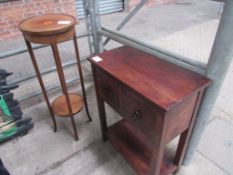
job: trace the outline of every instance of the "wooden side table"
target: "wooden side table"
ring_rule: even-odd
[[[75,139],[78,140],[78,135],[76,127],[74,118],[74,114],[78,114],[85,105],[87,116],[90,122],[92,120],[89,113],[88,108],[85,90],[83,77],[78,48],[76,37],[75,29],[76,19],[72,16],[65,14],[48,14],[46,15],[38,16],[29,18],[22,21],[19,25],[19,29],[22,31],[31,59],[45,99],[51,116],[54,124],[54,133],[57,129],[56,121],[54,115],[65,117],[70,117],[74,131]],[[63,95],[55,99],[55,100],[51,105],[42,79],[36,59],[32,49],[31,43],[51,45],[52,50],[60,81],[63,93]],[[70,40],[68,39],[73,39],[74,46],[80,79],[82,90],[83,97],[78,94],[68,93],[68,90],[66,86],[65,78],[59,53],[58,47],[58,43],[64,42]]]
[[[138,175],[169,175],[178,171],[182,163],[187,147],[204,91],[212,82],[203,76],[185,69],[176,65],[131,47],[124,46],[108,51],[104,52],[95,57],[89,58],[92,66],[97,98],[100,121],[103,139],[108,139],[116,149],[129,163]],[[105,102],[121,115],[122,119],[109,127],[107,123],[105,108]],[[180,136],[175,155],[167,154],[166,145],[179,135]]]

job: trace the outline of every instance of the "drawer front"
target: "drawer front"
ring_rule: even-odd
[[[108,74],[106,73],[102,70],[96,67],[96,73],[97,85],[99,93],[104,100],[112,107],[115,109],[118,109],[119,104],[118,101],[119,96],[118,89],[118,84],[116,80]]]
[[[155,135],[154,134],[154,125],[156,112],[150,105],[135,94],[123,87],[121,87],[120,90],[120,112],[123,118],[135,127],[137,128],[143,133],[150,138]]]

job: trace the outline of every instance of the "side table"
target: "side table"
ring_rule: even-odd
[[[37,16],[29,18],[24,20],[19,24],[19,28],[22,32],[30,55],[36,74],[49,110],[54,126],[54,132],[58,131],[57,130],[56,120],[54,115],[62,117],[70,117],[74,132],[75,140],[78,140],[78,135],[76,127],[74,118],[74,114],[78,114],[85,105],[87,116],[90,122],[92,120],[89,113],[87,102],[83,77],[82,72],[78,47],[75,30],[76,19],[72,16],[65,14],[46,14],[48,15]],[[31,43],[51,45],[52,50],[54,58],[58,73],[63,95],[56,98],[51,106],[46,90],[46,89],[42,79],[36,59],[32,49]],[[79,94],[69,93],[66,85],[64,73],[59,53],[58,47],[58,43],[64,42],[69,40],[73,39],[74,46],[80,79],[82,89],[82,93],[83,97]]]
[[[196,119],[196,115],[200,106],[203,94],[212,81],[201,75],[183,68],[160,58],[128,46],[124,46],[107,51],[87,59],[91,62],[96,92],[100,123],[102,134],[104,140],[108,139],[113,146],[132,167],[138,175],[170,175],[177,172],[181,167],[187,148],[192,130]],[[105,102],[111,107],[121,116],[121,120],[112,125],[108,125],[105,108]],[[178,144],[173,146],[176,150],[175,154],[171,154],[167,149],[168,144],[178,136],[180,136]]]

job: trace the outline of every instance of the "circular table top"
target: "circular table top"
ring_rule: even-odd
[[[19,27],[19,29],[23,32],[34,34],[42,35],[46,35],[55,34],[67,31],[69,29],[74,26],[77,22],[75,18],[73,16],[65,14],[44,14],[46,15],[37,16],[28,18],[20,22]]]

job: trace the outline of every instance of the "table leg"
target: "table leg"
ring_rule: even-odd
[[[155,127],[157,132],[156,133],[155,138],[153,142],[153,146],[152,157],[150,166],[150,170],[149,175],[160,175],[161,166],[162,164],[165,147],[165,134],[164,130],[166,130],[166,117],[161,116],[163,115],[158,115],[157,117],[156,115]]]
[[[76,36],[76,34],[74,34],[73,38],[75,51],[76,57],[78,68],[80,79],[82,90],[82,92],[84,100],[85,107],[88,119],[90,120],[88,121],[92,121],[92,117],[91,119],[90,114],[89,112],[87,100],[86,95],[84,83],[83,77],[81,64],[80,59],[78,46]]]
[[[64,93],[66,101],[70,116],[74,132],[75,138],[75,140],[78,140],[78,136],[76,127],[74,118],[73,114],[70,100],[66,84],[64,73],[62,66],[61,60],[59,55],[58,46],[57,48],[57,43],[53,42],[51,45],[55,61],[55,63],[57,68],[58,74],[60,81],[63,93]]]
[[[49,100],[44,84],[39,70],[38,64],[37,64],[35,56],[33,52],[31,44],[25,39],[26,44],[31,58],[36,74],[38,80],[43,93],[44,97],[50,113],[54,126],[54,132],[58,131],[57,130],[57,127],[55,117],[51,106]]]
[[[107,126],[106,115],[104,101],[100,95],[99,92],[98,88],[99,86],[97,85],[96,74],[95,66],[92,63],[93,80],[94,78],[95,87],[97,102],[98,109],[100,121],[100,123],[102,135],[103,140],[106,141],[107,139],[106,132],[107,134]]]
[[[174,164],[177,165],[177,169],[175,173],[177,173],[179,170],[183,162],[184,157],[188,147],[188,145],[193,128],[196,120],[196,118],[200,104],[201,104],[202,96],[203,98],[204,91],[200,91],[202,92],[199,92],[196,102],[195,108],[194,109],[193,114],[189,128],[182,133],[179,140],[178,146],[174,160]]]

